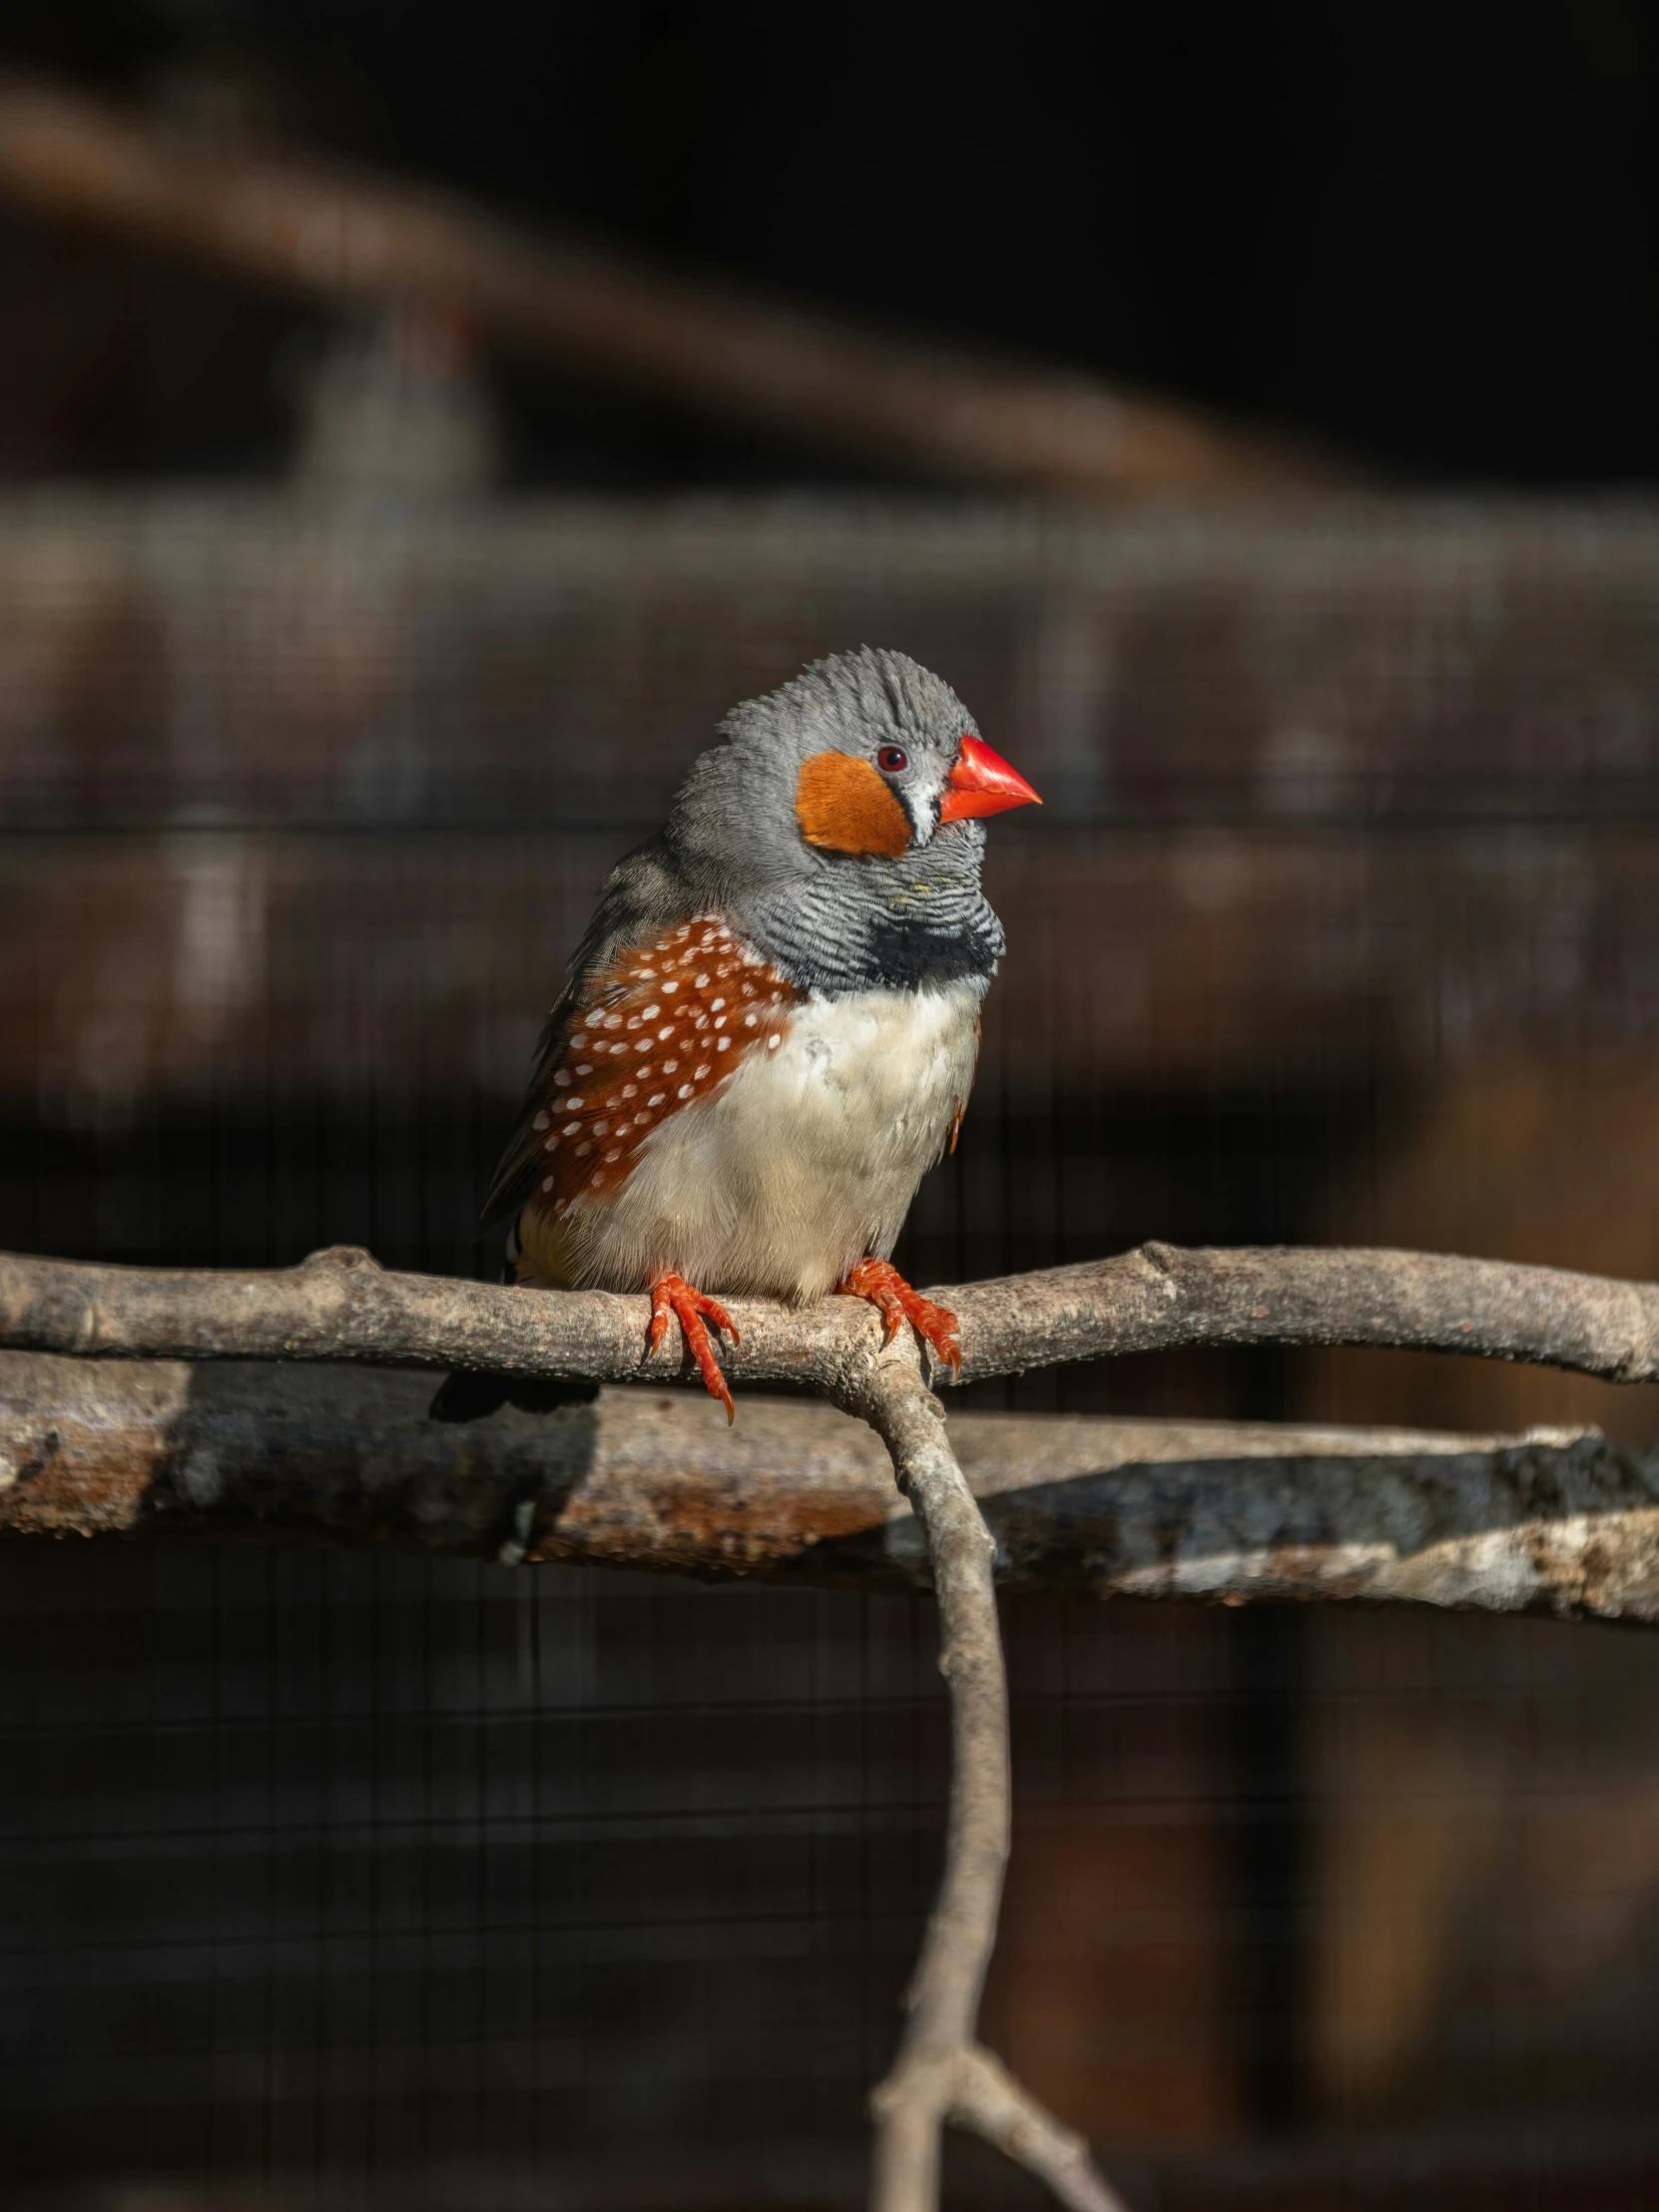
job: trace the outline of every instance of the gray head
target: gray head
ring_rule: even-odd
[[[1001,932],[978,887],[984,816],[1035,801],[1036,793],[984,743],[970,714],[944,681],[900,652],[863,648],[817,662],[781,689],[735,708],[722,725],[719,742],[694,764],[663,832],[662,850],[699,900],[743,920],[763,947],[803,980],[827,988],[852,989],[878,982],[913,986],[958,974],[989,973],[1001,948]]]

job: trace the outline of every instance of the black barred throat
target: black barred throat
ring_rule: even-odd
[[[765,955],[805,989],[836,997],[874,989],[920,991],[991,978],[1004,949],[1002,926],[979,885],[984,839],[981,824],[951,824],[923,850],[898,858],[831,858],[809,883],[794,882],[742,906],[736,917]]]

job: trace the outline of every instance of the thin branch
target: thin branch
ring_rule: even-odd
[[[1513,1263],[1380,1249],[1182,1248],[1152,1242],[1117,1258],[935,1294],[955,1304],[963,1319],[964,1381],[1092,1357],[1207,1345],[1364,1346],[1437,1351],[1564,1368],[1627,1383],[1659,1378],[1659,1287]]]
[[[948,1442],[942,1409],[914,1367],[887,1358],[839,1395],[842,1408],[867,1420],[888,1447],[896,1479],[922,1527],[932,1571],[940,1624],[939,1665],[949,1692],[952,1744],[945,1866],[906,2000],[906,2025],[895,2065],[871,2097],[876,2126],[872,2212],[930,2212],[937,2203],[942,2128],[948,2118],[966,2118],[1010,2156],[1052,2182],[1065,2174],[1074,2191],[1061,2201],[1109,2210],[1114,2205],[1079,2139],[1071,2136],[997,2065],[977,2054],[976,2023],[984,1979],[994,1945],[1011,1819],[1006,1679],[993,1577],[996,1548]]]
[[[1047,2185],[1054,2198],[1071,2212],[1128,2212],[1123,2200],[1106,2184],[1094,2166],[1085,2138],[1060,2124],[1026,2092],[994,2055],[976,2044],[958,2054],[947,2117],[954,2124],[978,2134]]]
[[[1199,410],[1106,386],[1083,375],[908,343],[769,301],[671,276],[616,254],[516,231],[452,194],[257,153],[218,151],[55,88],[15,78],[0,85],[0,194],[57,218],[92,223],[313,295],[335,300],[429,300],[462,307],[523,349],[659,397],[781,432],[971,480],[1088,496],[1318,484],[1335,480],[1336,469],[1280,440],[1211,420]]]
[[[1345,1345],[1431,1350],[1554,1366],[1628,1382],[1659,1379],[1659,1287],[1499,1262],[1382,1250],[1185,1249],[1151,1243],[1121,1257],[928,1293],[953,1308],[961,1324],[963,1383],[1081,1360],[1184,1347]],[[295,1359],[610,1382],[677,1380],[682,1368],[671,1336],[655,1357],[642,1357],[649,1308],[645,1299],[594,1292],[548,1294],[385,1270],[357,1248],[335,1247],[279,1271],[133,1269],[0,1254],[0,1346],[94,1357],[203,1360]],[[868,1364],[880,1342],[880,1322],[864,1302],[833,1298],[803,1310],[760,1301],[727,1301],[744,1334],[741,1348],[723,1347],[723,1365],[734,1383],[812,1388],[830,1395]]]

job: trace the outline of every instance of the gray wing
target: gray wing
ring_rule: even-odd
[[[655,837],[623,858],[607,880],[595,911],[567,969],[564,985],[538,1040],[533,1071],[515,1127],[496,1170],[480,1215],[479,1232],[516,1217],[537,1185],[540,1141],[532,1122],[544,1105],[552,1072],[560,1062],[574,1017],[606,995],[594,985],[641,936],[688,918],[693,902],[669,861],[660,837]]]

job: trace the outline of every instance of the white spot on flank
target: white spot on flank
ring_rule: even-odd
[[[623,1017],[619,1014],[613,1013],[605,1016],[603,1025],[608,1030],[615,1030],[623,1026]]]
[[[696,1068],[694,1072],[694,1080],[700,1081],[706,1078],[710,1072],[710,1067],[707,1063]]]
[[[593,1150],[591,1142],[584,1141],[575,1148],[575,1156],[579,1158],[585,1157]]]
[[[592,1028],[598,1028],[604,1021],[605,1017],[602,1009],[594,1009],[585,1018],[585,1026]]]
[[[683,1100],[693,1096],[693,1087],[690,1083],[680,1087],[676,1093],[677,1097]]]
[[[630,1098],[637,1095],[638,1086],[634,1082],[623,1085],[620,1095],[624,1098]]]
[[[728,1036],[722,1036],[716,1042],[716,1048],[717,1052],[729,1049],[732,1039]]]
[[[753,1028],[758,1025],[758,1016],[755,1012],[750,1012],[745,1015],[745,1027]]]
[[[634,1116],[634,1121],[637,1126],[647,1126],[651,1121],[652,1117],[649,1112],[641,1111]]]
[[[664,983],[663,988],[665,994],[674,992],[678,990],[679,986],[678,982],[669,981]]]
[[[568,1087],[572,1080],[570,1073],[561,1069],[554,1076],[555,1085],[559,1087]]]
[[[714,1025],[717,1030],[725,1028],[727,1017],[723,1014],[715,1017],[715,1021]]]
[[[596,1137],[606,1135],[609,1130],[609,1121],[601,1118],[593,1123],[593,1133]]]
[[[580,1121],[571,1121],[564,1126],[562,1133],[566,1138],[580,1133],[581,1125]]]
[[[544,1195],[551,1192],[554,1186],[554,1178],[550,1176],[543,1178],[541,1188]]]
[[[772,1034],[768,1040],[768,1046],[769,1050],[775,1050],[779,1047],[781,1040],[777,1034]]]
[[[548,1126],[548,1115],[544,1112],[539,1112],[534,1116],[533,1127],[538,1131],[544,1131]]]
[[[677,1072],[679,1064],[678,1060],[671,1060],[663,1062],[663,1074],[670,1075]]]
[[[673,1037],[673,1025],[669,1024],[658,1031],[658,1041],[666,1042]]]
[[[666,1093],[655,1093],[648,1098],[647,1105],[654,1108],[665,1102]]]
[[[576,1066],[575,1073],[578,1078],[585,1077],[593,1072],[591,1064],[584,1063]]]
[[[606,1162],[615,1163],[620,1157],[620,1148],[613,1148],[606,1151],[603,1156]]]
[[[602,1170],[594,1173],[590,1180],[590,1187],[598,1188],[602,1183],[603,1179]]]
[[[699,974],[694,978],[694,988],[702,989],[707,987],[711,979],[707,971]]]
[[[560,1140],[557,1135],[551,1135],[545,1139],[544,1150],[550,1152],[556,1149]]]
[[[556,1202],[553,1210],[555,1217],[565,1211],[568,1205],[568,1200],[561,1198]]]
[[[584,1104],[583,1096],[575,1094],[565,1102],[567,1110],[580,1110]]]
[[[722,996],[717,996],[711,1002],[711,1011],[718,1013],[726,1004],[726,999]]]
[[[660,1012],[660,1006],[654,1003],[642,1009],[641,1020],[653,1020],[657,1018]]]

